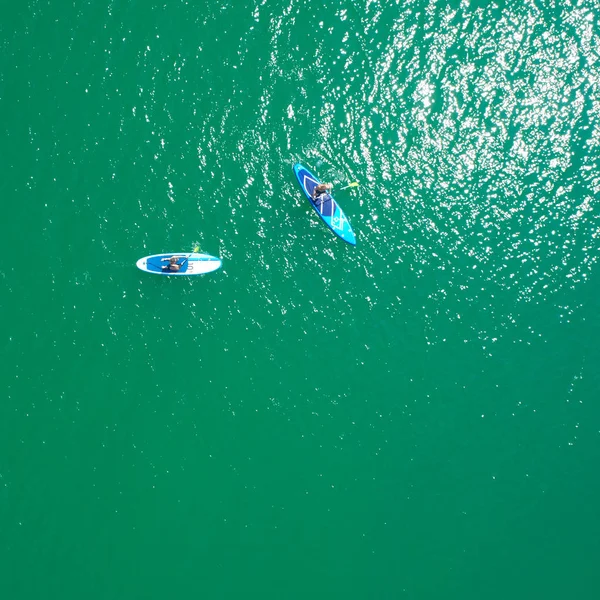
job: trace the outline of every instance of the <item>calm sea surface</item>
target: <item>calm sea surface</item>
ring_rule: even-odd
[[[600,278],[600,0],[529,2],[346,0],[52,1],[3,2],[0,24],[1,240],[6,255],[0,270],[2,393],[0,397],[0,595],[8,600],[220,599],[519,600],[599,598],[600,528]],[[355,249],[336,239],[313,212],[293,177],[293,163],[302,162],[333,188],[359,239]],[[136,270],[135,260],[152,253],[190,251],[195,247],[223,258],[223,270],[200,278],[160,278]]]

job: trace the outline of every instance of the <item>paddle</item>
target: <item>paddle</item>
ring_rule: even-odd
[[[338,190],[339,191],[354,187],[358,187],[359,185],[359,183],[357,182],[353,182],[343,187]]]

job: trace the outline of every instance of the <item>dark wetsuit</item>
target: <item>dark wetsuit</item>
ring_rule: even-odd
[[[163,271],[173,272],[177,272],[179,271],[181,266],[177,263],[169,263],[169,264],[163,267],[162,268]]]

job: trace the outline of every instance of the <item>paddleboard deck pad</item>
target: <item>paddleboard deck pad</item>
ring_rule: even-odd
[[[210,255],[199,253],[164,253],[145,257],[140,259],[136,262],[136,266],[143,271],[165,276],[202,275],[219,269],[222,265],[221,259]],[[166,268],[169,264],[169,259],[174,256],[177,257],[177,264],[181,265],[178,271],[167,270]]]
[[[308,169],[300,164],[295,164],[293,168],[299,183],[306,196],[314,209],[325,223],[335,234],[346,242],[352,245],[356,245],[356,237],[347,218],[342,210],[330,194],[326,193],[321,195],[315,200],[312,196],[315,187],[321,183],[318,178],[311,173]]]

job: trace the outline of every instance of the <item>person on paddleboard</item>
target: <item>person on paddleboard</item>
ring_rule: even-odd
[[[169,264],[167,266],[163,266],[162,269],[164,271],[170,271],[175,272],[180,271],[181,265],[177,262],[179,258],[186,258],[182,256],[173,256],[169,258],[162,258],[161,261],[169,261]]]
[[[313,188],[312,197],[315,202],[319,201],[321,204],[325,200],[328,195],[328,190],[332,189],[332,184],[324,183],[320,183]]]

